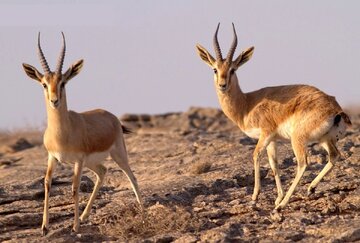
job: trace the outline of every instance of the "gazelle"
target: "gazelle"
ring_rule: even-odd
[[[99,109],[80,113],[68,110],[67,106],[66,97],[65,86],[69,80],[76,76],[80,71],[83,65],[83,60],[76,61],[64,74],[62,70],[66,47],[64,34],[62,32],[63,44],[57,64],[56,71],[51,72],[40,45],[40,32],[38,38],[38,52],[41,65],[45,74],[40,73],[35,67],[24,63],[23,67],[27,75],[38,82],[43,86],[47,113],[47,127],[44,136],[44,145],[48,152],[48,166],[45,178],[45,189],[44,210],[42,226],[42,231],[43,235],[47,234],[49,227],[49,197],[52,178],[57,162],[62,162],[74,164],[74,175],[72,187],[75,210],[75,216],[73,230],[77,233],[79,228],[79,186],[81,179],[82,172],[84,167],[88,168],[96,174],[97,178],[94,188],[86,207],[81,216],[80,221],[84,221],[88,217],[97,194],[104,180],[107,169],[102,163],[109,154],[127,176],[130,181],[138,202],[143,210],[143,204],[136,179],[129,166],[126,148],[124,140],[123,134],[129,132],[120,122],[116,116],[107,111]]]
[[[327,164],[312,182],[308,188],[308,193],[313,193],[320,180],[328,173],[341,155],[335,145],[337,140],[344,136],[345,127],[352,125],[350,120],[336,101],[334,97],[328,95],[314,87],[306,85],[289,85],[263,88],[259,90],[247,93],[243,93],[239,85],[235,71],[252,57],[254,46],[243,51],[234,61],[233,58],[237,44],[237,35],[233,24],[234,38],[227,57],[223,59],[217,36],[219,28],[219,22],[213,40],[216,57],[215,59],[201,44],[196,46],[199,57],[214,70],[215,87],[221,107],[226,116],[236,124],[247,135],[258,140],[253,156],[255,180],[252,200],[256,201],[260,191],[260,172],[259,155],[266,148],[270,166],[274,174],[278,194],[275,204],[275,212],[286,206],[301,178],[308,164],[307,157],[307,143],[312,142],[319,142],[329,155],[329,160]],[[277,139],[290,139],[298,163],[296,176],[285,196],[282,187],[279,175],[276,151],[276,143]]]

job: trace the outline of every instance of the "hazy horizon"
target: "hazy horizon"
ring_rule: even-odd
[[[313,1],[289,2],[284,0],[266,1],[167,1],[163,0],[149,1],[90,1],[80,0],[30,1],[10,0],[0,2],[1,28],[4,32],[0,37],[0,51],[1,83],[0,130],[30,126],[43,126],[46,121],[44,98],[41,85],[26,76],[20,64],[27,63],[41,70],[37,54],[37,33],[41,31],[42,47],[51,69],[54,69],[61,45],[61,30],[65,33],[67,48],[63,71],[78,59],[84,59],[85,63],[81,73],[67,84],[68,108],[78,112],[99,108],[105,109],[119,116],[125,113],[160,113],[187,110],[190,106],[219,107],[213,83],[213,72],[196,54],[195,45],[199,43],[213,53],[212,38],[218,22],[220,22],[219,40],[223,53],[227,52],[233,37],[231,23],[235,24],[238,35],[238,46],[235,55],[250,46],[256,46],[252,59],[238,70],[237,74],[242,90],[248,92],[264,87],[299,83],[313,85],[336,98],[342,107],[360,105],[359,59],[360,53],[360,14],[360,1]]]

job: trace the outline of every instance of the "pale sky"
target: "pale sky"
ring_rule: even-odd
[[[177,1],[143,0],[139,1],[103,0],[41,0],[9,0],[0,2],[0,83],[0,129],[10,129],[30,126],[43,127],[46,121],[44,98],[41,85],[26,76],[21,65],[23,61],[41,70],[36,48],[38,31],[42,33],[42,48],[53,71],[61,46],[61,30],[65,33],[67,45],[64,69],[82,57],[86,61],[81,73],[67,84],[68,108],[79,112],[101,107],[119,116],[125,113],[158,113],[187,110],[190,106],[219,107],[213,83],[213,72],[196,54],[195,45],[199,43],[213,53],[212,38],[218,22],[221,22],[219,40],[223,53],[227,52],[233,37],[231,23],[235,24],[238,35],[238,46],[236,54],[247,47],[255,46],[255,51],[251,60],[240,68],[237,73],[242,91],[247,92],[267,86],[302,83],[313,85],[334,96],[343,107],[360,104],[360,1],[353,0],[341,1],[322,0],[290,1],[286,0],[240,1],[181,0]]]

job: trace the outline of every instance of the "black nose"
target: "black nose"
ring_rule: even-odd
[[[57,106],[59,104],[59,100],[57,99],[55,100],[51,100],[51,103],[55,106]]]
[[[225,89],[227,85],[225,84],[219,84],[219,86],[221,89]]]

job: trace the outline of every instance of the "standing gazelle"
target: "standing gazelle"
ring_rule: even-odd
[[[243,93],[239,86],[238,80],[235,71],[250,59],[255,47],[250,47],[233,60],[234,53],[237,45],[237,37],[234,25],[233,24],[234,39],[226,59],[223,59],[217,37],[219,23],[214,36],[214,45],[216,60],[203,46],[197,45],[197,51],[202,60],[210,66],[214,71],[215,86],[220,104],[224,113],[231,120],[246,134],[250,137],[259,139],[253,155],[255,180],[252,200],[256,200],[260,191],[260,174],[259,155],[266,148],[270,165],[275,177],[278,195],[275,204],[276,211],[285,207],[299,182],[308,164],[306,148],[309,142],[319,142],[329,155],[329,161],[323,169],[309,186],[308,193],[313,193],[318,183],[331,169],[340,156],[339,152],[336,147],[336,141],[342,137],[347,126],[351,125],[350,120],[336,101],[334,97],[328,95],[314,87],[306,85],[289,85],[263,88],[259,90],[247,93]],[[276,151],[276,139],[290,139],[298,163],[296,176],[285,196],[282,188],[278,170]]]
[[[51,185],[52,176],[57,162],[74,163],[74,175],[72,187],[74,203],[75,203],[75,216],[73,230],[78,233],[79,225],[79,186],[81,179],[82,172],[84,167],[88,168],[96,174],[97,178],[93,191],[85,209],[80,218],[82,222],[88,217],[97,194],[104,180],[107,169],[102,163],[109,154],[127,176],[130,181],[138,201],[143,211],[143,206],[136,179],[131,170],[128,163],[128,159],[123,134],[129,132],[126,128],[122,126],[116,116],[107,111],[98,109],[82,113],[77,113],[67,109],[65,86],[69,80],[76,76],[80,71],[83,65],[83,60],[77,61],[62,75],[62,68],[65,55],[65,38],[62,32],[63,44],[62,48],[55,72],[51,72],[41,48],[40,43],[40,32],[38,38],[38,52],[41,65],[45,74],[40,73],[35,67],[27,64],[23,64],[23,68],[29,77],[36,80],[44,87],[44,91],[47,114],[48,119],[47,126],[44,136],[44,144],[48,152],[48,166],[45,178],[45,191],[44,210],[42,228],[43,235],[47,234],[49,226],[49,196]]]

